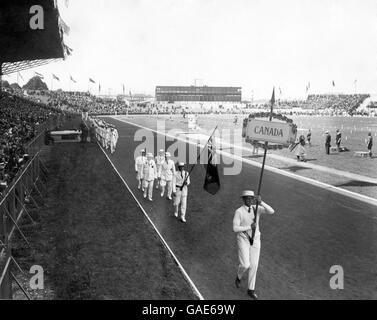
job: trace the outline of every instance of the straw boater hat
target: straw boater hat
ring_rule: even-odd
[[[242,198],[247,197],[255,197],[255,193],[253,191],[245,190],[247,191],[243,191],[241,196]]]
[[[165,152],[162,148],[159,152],[161,154],[163,154]]]
[[[171,156],[170,152],[166,152],[165,155],[167,157],[171,157]]]
[[[147,153],[147,157],[149,158],[153,158],[153,154],[151,153]]]

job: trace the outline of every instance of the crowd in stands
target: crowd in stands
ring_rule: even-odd
[[[0,94],[0,194],[13,179],[19,170],[25,163],[28,158],[25,148],[28,142],[33,140],[42,124],[56,115],[60,113],[60,111],[49,108],[45,106],[23,98],[8,94],[4,92]]]

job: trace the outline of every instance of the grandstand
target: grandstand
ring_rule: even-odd
[[[205,86],[201,87],[191,86],[156,86],[156,100],[159,102],[203,102],[242,102],[242,87],[211,87]]]
[[[52,120],[62,112],[58,110],[49,108],[45,106],[9,93],[2,90],[1,76],[40,66],[57,60],[64,59],[70,54],[71,50],[64,42],[64,35],[69,29],[60,16],[56,1],[50,0],[39,0],[37,4],[29,0],[1,0],[0,5],[0,105],[0,210],[1,214],[0,227],[0,299],[13,299],[12,281],[21,287],[13,272],[15,265],[15,260],[12,256],[13,237],[15,228],[19,229],[18,224],[26,212],[25,206],[31,197],[31,193],[37,189],[37,183],[41,184],[41,163],[39,155],[44,141],[44,129],[48,130],[55,124]],[[31,27],[32,9],[34,5],[38,5],[38,11],[43,12],[43,27],[39,28]],[[28,294],[22,289],[26,297],[29,298]]]

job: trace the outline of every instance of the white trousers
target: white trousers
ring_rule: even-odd
[[[116,147],[115,143],[111,143],[110,145],[111,153],[114,153],[116,148]]]
[[[144,180],[144,197],[147,197],[148,194],[148,198],[151,199],[153,198],[153,192],[154,180],[150,181]]]
[[[172,195],[173,188],[172,183],[172,181],[168,181],[162,182],[165,180],[162,180],[161,183],[162,194],[164,195],[165,194],[165,190],[167,186],[167,197],[171,197]],[[165,185],[166,183],[166,187]]]
[[[255,290],[256,278],[259,261],[260,255],[260,250],[261,246],[260,243],[260,239],[255,238],[253,247],[251,246],[249,241],[246,237],[238,235],[237,240],[238,250],[239,264],[238,273],[238,277],[240,281],[248,269],[248,290]]]
[[[181,206],[181,218],[185,218],[186,217],[187,199],[187,192],[182,192],[178,187],[176,191],[176,196],[174,200],[175,214],[178,214],[179,210],[179,206]]]

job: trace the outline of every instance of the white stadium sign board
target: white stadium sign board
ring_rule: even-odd
[[[263,120],[249,119],[249,120],[245,129],[246,141],[260,141],[279,144],[287,146],[295,142],[296,138],[296,135],[294,130],[292,124],[281,122],[272,122]]]

